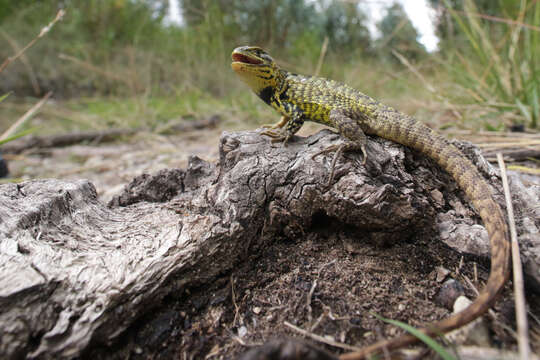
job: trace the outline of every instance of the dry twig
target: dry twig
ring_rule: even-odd
[[[311,323],[312,321],[312,311],[311,302],[313,294],[317,285],[317,278],[313,283],[307,297],[307,303],[306,305],[308,313],[308,322]]]
[[[327,50],[329,39],[326,35],[325,37],[321,48],[320,54],[315,71],[314,76],[319,76],[320,72]]]
[[[11,63],[17,59],[28,49],[40,38],[47,34],[56,23],[56,22],[60,21],[65,14],[65,11],[62,9],[60,9],[57,14],[55,18],[45,27],[41,29],[40,33],[24,47],[12,57],[8,57],[0,66],[0,73]]]
[[[239,308],[236,301],[236,297],[234,289],[234,277],[232,274],[230,278],[231,288],[231,294],[233,305],[235,309],[235,313],[233,321],[233,326],[237,325],[236,324],[237,319],[239,315]]]
[[[520,359],[525,360],[529,359],[530,355],[530,347],[528,335],[528,326],[524,290],[524,286],[522,269],[514,217],[513,208],[504,161],[500,152],[497,156],[500,169],[507,208],[512,250],[513,279],[514,287],[516,312],[516,316],[518,339],[518,346],[520,355]]]
[[[72,62],[78,65],[87,70],[94,72],[103,76],[107,78],[122,82],[128,85],[131,84],[127,77],[125,76],[118,75],[102,69],[88,62],[84,61],[72,56],[65,54],[59,54],[58,57],[63,60],[67,60]]]
[[[426,89],[430,92],[435,95],[436,98],[440,100],[448,106],[452,112],[455,117],[461,120],[464,119],[460,112],[456,109],[454,105],[448,102],[448,99],[442,96],[432,84],[428,81],[426,79],[406,58],[406,57],[401,54],[395,50],[392,50],[392,54],[417,77],[424,85]]]
[[[8,138],[14,134],[17,129],[21,126],[37,112],[44,104],[53,93],[49,91],[40,101],[33,106],[22,116],[3,133],[0,137],[0,141],[4,140]]]
[[[327,338],[313,333],[298,327],[284,320],[284,325],[301,334],[308,337],[325,344],[339,348],[352,351],[359,351],[361,348],[356,347],[346,344],[338,342],[332,339]]]
[[[41,91],[36,75],[28,59],[24,54],[21,54],[20,60],[26,69],[28,76],[33,88],[35,95],[40,95]],[[11,37],[8,33],[0,29],[0,34],[8,43],[12,48],[15,53],[19,52],[21,48],[18,45],[17,41]]]
[[[2,150],[6,153],[18,153],[31,148],[46,148],[67,146],[87,141],[92,141],[96,143],[111,141],[115,140],[121,136],[128,136],[144,129],[109,129],[102,131],[97,131],[79,132],[49,136],[27,136],[27,138],[15,140],[7,144],[3,145]]]
[[[507,167],[509,168],[507,169],[517,171],[530,174],[540,175],[540,169],[527,167],[523,166],[515,165],[511,165]]]
[[[508,142],[504,142],[492,143],[494,142],[486,143],[479,143],[475,145],[481,148],[499,148],[520,147],[529,146],[540,145],[540,140],[526,140],[528,141]]]

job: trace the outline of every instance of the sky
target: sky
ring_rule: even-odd
[[[386,8],[397,2],[401,4],[416,29],[420,35],[419,41],[425,46],[428,51],[433,51],[437,49],[438,39],[435,33],[435,29],[433,21],[435,18],[435,11],[428,5],[427,0],[376,0],[372,1],[368,0],[366,1],[359,1],[360,6],[364,9],[369,18],[368,27],[373,36],[378,37],[376,23],[380,21],[384,17]]]
[[[369,21],[367,25],[371,33],[374,37],[378,36],[376,27],[376,23],[381,20],[385,13],[385,9],[390,6],[395,2],[401,3],[408,16],[420,35],[419,41],[425,46],[428,51],[433,51],[437,49],[438,39],[435,34],[435,30],[433,22],[434,16],[434,10],[428,5],[427,0],[360,0],[358,2],[368,15]],[[169,10],[168,21],[172,23],[182,24],[182,17],[179,5],[178,0],[169,0]]]

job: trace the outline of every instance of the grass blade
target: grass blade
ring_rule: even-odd
[[[399,321],[385,318],[377,314],[372,313],[376,318],[380,320],[399,327],[416,337],[423,342],[440,356],[443,360],[458,360],[450,354],[438,343],[434,339],[415,328],[409,325]]]
[[[1,102],[7,98],[10,94],[9,92],[5,94],[0,96],[0,102]]]
[[[32,133],[38,129],[36,128],[32,128],[25,130],[1,140],[0,141],[0,145],[2,145],[9,142],[21,137],[25,136]]]

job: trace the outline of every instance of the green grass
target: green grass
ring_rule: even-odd
[[[6,138],[7,139],[0,140],[0,145],[2,145],[9,142],[19,138],[30,134],[35,132],[38,129],[34,128],[32,128],[22,131],[19,132],[13,135]]]
[[[66,15],[50,34],[38,41],[25,55],[25,60],[10,64],[9,73],[2,74],[0,85],[13,84],[8,90],[15,90],[15,94],[1,104],[0,126],[20,113],[17,104],[23,102],[21,95],[34,93],[30,79],[37,76],[63,100],[44,108],[45,113],[35,122],[42,123],[47,119],[45,131],[119,127],[144,127],[152,129],[178,118],[186,119],[221,112],[230,124],[249,122],[272,122],[276,115],[253,97],[230,70],[230,52],[235,46],[253,42],[248,35],[255,36],[257,32],[242,33],[237,24],[230,22],[229,14],[223,14],[215,2],[207,1],[199,21],[183,28],[165,27],[142,2],[95,2],[73,1],[68,5]],[[538,126],[540,81],[539,64],[540,32],[524,25],[538,26],[540,22],[540,2],[520,0],[518,8],[505,19],[511,23],[496,23],[471,15],[477,11],[472,0],[464,0],[465,12],[451,12],[468,46],[456,43],[441,55],[424,58],[414,65],[431,83],[437,85],[438,94],[433,94],[403,66],[378,61],[365,52],[356,51],[354,56],[330,50],[326,55],[320,75],[349,83],[363,92],[435,126],[500,129],[509,124],[524,123],[531,127]],[[57,4],[53,1],[34,2],[26,1],[10,14],[3,17],[2,30],[9,38],[0,37],[0,56],[6,57],[30,40],[55,13]],[[320,53],[321,37],[307,32],[287,35],[287,44],[275,44],[268,49],[278,61],[283,61],[290,70],[306,74],[313,74]],[[498,0],[510,4],[516,1]]]
[[[447,52],[450,57],[441,62],[451,75],[458,88],[449,94],[457,103],[478,105],[482,107],[483,113],[479,121],[487,123],[494,118],[499,119],[499,125],[524,124],[532,128],[537,128],[540,116],[540,2],[520,0],[518,5],[514,2],[500,0],[502,8],[508,11],[507,18],[487,19],[482,18],[472,0],[464,0],[464,14],[449,10],[465,37],[469,49],[452,48]],[[450,9],[450,4],[445,0],[446,7]],[[502,127],[495,125],[494,130]]]
[[[372,313],[376,318],[387,323],[397,326],[408,332],[412,335],[416,337],[423,342],[438,355],[444,360],[456,360],[456,358],[446,351],[447,350],[443,347],[432,338],[423,333],[417,329],[405,323],[395,320],[385,318],[377,314]]]
[[[163,96],[149,97],[145,96],[125,97],[84,97],[46,103],[40,110],[40,113],[24,125],[22,129],[39,128],[38,135],[50,135],[76,131],[99,130],[110,128],[141,128],[151,131],[159,131],[169,124],[181,122],[202,120],[213,115],[220,115],[224,122],[224,126],[233,129],[254,127],[258,122],[274,122],[277,114],[247,89],[242,89],[227,97],[216,97],[199,91],[185,92],[176,96]],[[0,130],[5,129],[12,123],[12,119],[16,119],[22,115],[35,100],[19,99],[15,101],[5,102],[0,108]]]
[[[40,127],[39,135],[49,135],[66,132],[85,130],[100,130],[108,128],[142,128],[158,132],[171,123],[197,120],[216,114],[221,116],[224,128],[235,130],[253,128],[260,124],[276,122],[279,115],[254,95],[234,74],[227,59],[218,69],[214,68],[208,71],[220,72],[227,81],[227,90],[222,94],[215,94],[192,82],[181,83],[170,92],[165,93],[150,88],[144,93],[123,96],[119,95],[103,96],[82,96],[49,102],[40,109],[40,114],[26,124],[24,128]],[[413,115],[422,109],[422,102],[410,102],[411,98],[427,99],[431,96],[408,71],[388,65],[376,67],[372,62],[357,61],[352,64],[343,64],[335,67],[330,63],[323,67],[322,76],[344,81],[370,95]],[[0,130],[7,127],[12,120],[19,118],[36,100],[11,97],[0,106]],[[304,71],[299,67],[291,70],[309,74],[311,69]],[[433,118],[433,113],[426,114],[424,120]]]
[[[134,3],[126,2],[118,9],[108,3],[101,8],[81,2],[74,2],[63,21],[49,34],[28,51],[26,65],[19,61],[11,66],[3,84],[12,83],[19,87],[14,95],[29,92],[31,72],[48,81],[61,100],[46,105],[38,116],[25,127],[41,126],[43,133],[48,133],[116,127],[141,127],[152,130],[159,129],[171,122],[186,121],[220,113],[230,129],[246,128],[246,124],[275,122],[277,114],[253,96],[230,69],[230,51],[238,44],[249,43],[249,39],[237,39],[235,26],[224,22],[223,14],[209,1],[207,12],[198,24],[183,28],[166,28],[152,20]],[[330,51],[326,55],[320,75],[345,82],[369,95],[437,128],[459,127],[498,130],[515,123],[524,123],[531,127],[538,125],[540,81],[539,66],[539,32],[520,25],[540,23],[540,2],[520,0],[519,17],[511,24],[494,24],[469,14],[476,12],[473,1],[465,0],[465,13],[452,12],[469,46],[446,49],[444,54],[424,58],[412,65],[432,84],[436,84],[437,94],[433,92],[405,66],[381,62],[369,57],[353,57]],[[290,41],[289,48],[274,46],[268,50],[291,71],[307,74],[313,74],[321,47],[317,37]],[[2,27],[20,45],[30,39],[55,10],[49,2],[31,4],[6,19]],[[23,112],[23,104],[29,105],[23,97],[11,96],[0,105],[0,130]],[[141,18],[140,22],[128,21],[134,16]]]

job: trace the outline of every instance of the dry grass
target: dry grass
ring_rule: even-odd
[[[32,46],[41,38],[47,34],[57,22],[61,20],[65,14],[65,11],[61,9],[58,12],[55,18],[46,26],[41,29],[40,33],[25,46],[12,56],[7,58],[0,66],[0,73],[11,63],[19,58]]]

